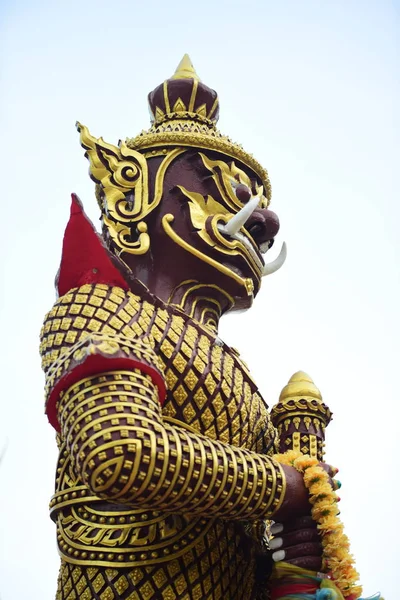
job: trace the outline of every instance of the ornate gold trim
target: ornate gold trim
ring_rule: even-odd
[[[147,226],[144,221],[140,221],[137,225],[137,229],[139,233],[138,239],[134,242],[130,242],[127,238],[131,235],[131,227],[121,223],[116,223],[103,215],[103,220],[110,233],[111,238],[119,249],[114,250],[117,256],[125,252],[130,254],[141,255],[146,253],[150,247],[150,237],[147,232]]]
[[[252,238],[244,229],[241,236],[247,238],[248,242],[252,249],[252,252],[243,241],[236,239],[229,239],[221,234],[217,228],[220,223],[226,224],[228,216],[233,216],[226,207],[218,202],[211,196],[205,197],[198,193],[188,191],[182,186],[177,186],[180,190],[190,201],[189,205],[190,216],[192,223],[197,230],[200,237],[211,247],[217,251],[229,256],[235,255],[243,258],[247,262],[253,273],[256,279],[260,282],[263,265],[264,263]],[[206,223],[211,216],[210,226],[213,232],[213,237],[207,232]]]
[[[163,84],[163,90],[164,100],[167,114],[168,113],[171,111],[170,106],[168,94],[168,82],[166,79]]]
[[[193,85],[190,99],[188,109],[189,112],[193,112],[194,110],[194,106],[197,92],[198,86],[198,80],[194,79],[193,81]],[[216,100],[218,103],[218,98]]]
[[[236,185],[240,183],[244,184],[251,189],[252,183],[249,176],[233,162],[228,164],[220,160],[212,160],[200,151],[199,154],[205,167],[212,173],[212,177],[222,197],[226,203],[236,211],[243,207],[243,202],[239,201],[234,191],[232,184],[236,182]],[[266,208],[269,204],[269,200],[263,196],[263,186],[257,186],[256,192],[260,199],[261,207]]]
[[[193,247],[184,240],[174,231],[170,225],[174,221],[175,217],[171,214],[166,214],[162,219],[162,224],[165,232],[172,240],[184,249],[204,262],[205,262],[216,269],[220,272],[234,280],[246,289],[248,296],[253,296],[254,286],[253,281],[249,278],[242,278],[236,273],[200,251]]]
[[[267,170],[263,168],[259,162],[250,154],[245,151],[241,146],[232,142],[228,137],[224,136],[217,130],[207,128],[210,133],[198,133],[193,130],[193,124],[189,122],[186,124],[188,131],[183,130],[186,125],[182,124],[182,131],[172,131],[167,129],[179,126],[175,121],[171,123],[167,122],[162,126],[158,126],[158,131],[146,131],[133,138],[127,138],[125,142],[128,148],[133,150],[142,151],[149,148],[156,148],[160,146],[187,146],[200,149],[217,151],[239,161],[248,167],[257,174],[263,183],[265,194],[269,201],[271,197],[271,186]]]
[[[139,221],[148,215],[160,203],[163,191],[163,184],[166,171],[175,158],[187,150],[185,148],[164,149],[160,152],[166,155],[157,172],[155,184],[154,198],[150,201],[148,191],[148,168],[146,158],[143,154],[130,149],[123,141],[119,147],[106,142],[101,138],[96,138],[90,134],[88,128],[78,122],[77,127],[80,134],[80,140],[90,164],[90,173],[95,181],[102,184],[107,202],[107,207],[102,209],[103,214],[119,223],[129,223]],[[135,199],[132,207],[126,199],[126,194],[135,190]]]

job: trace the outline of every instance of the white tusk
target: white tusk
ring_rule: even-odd
[[[260,201],[260,197],[253,197],[248,203],[244,205],[242,209],[229,220],[224,227],[224,233],[233,236],[237,233],[246,222],[258,206]]]
[[[284,263],[286,259],[287,255],[287,247],[285,242],[283,242],[281,250],[277,258],[269,264],[265,264],[263,268],[262,276],[268,275],[273,273],[279,269]]]

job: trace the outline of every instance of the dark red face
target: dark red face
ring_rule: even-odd
[[[279,218],[268,208],[261,183],[250,170],[229,158],[215,153],[182,149],[160,176],[165,155],[147,157],[149,198],[159,195],[162,183],[162,192],[159,204],[142,220],[146,223],[149,246],[147,251],[139,255],[123,251],[120,256],[132,270],[138,278],[151,288],[156,280],[158,288],[165,282],[166,294],[168,289],[188,280],[195,280],[208,285],[218,286],[227,296],[231,297],[230,308],[247,308],[259,290],[265,263],[263,256],[271,246],[279,228]],[[141,235],[134,221],[131,225],[131,240]],[[111,246],[117,254],[120,250],[109,237]],[[131,196],[131,202],[135,203],[135,195]]]

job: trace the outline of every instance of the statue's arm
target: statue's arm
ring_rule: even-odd
[[[42,352],[49,396],[48,412],[50,419],[61,431],[77,473],[93,494],[109,501],[139,505],[150,508],[234,518],[254,518],[273,517],[280,520],[305,513],[309,508],[306,491],[300,474],[290,467],[283,467],[267,456],[222,443],[165,422],[162,415],[163,375],[156,354],[145,337],[135,340],[101,331],[94,333],[79,331],[86,317],[73,317],[70,322],[58,318],[58,311],[66,306],[75,307],[78,300],[88,301],[78,289],[66,301],[62,299],[46,320],[42,340]],[[77,341],[61,351],[54,350],[57,340],[61,345],[78,330]],[[56,333],[58,319],[61,332],[64,326],[66,334]]]
[[[94,494],[110,501],[144,505],[144,507],[234,518],[275,516],[284,501],[287,478],[280,465],[268,457],[215,441],[169,424],[163,421],[157,388],[150,377],[137,369],[108,372],[79,381],[65,392],[59,402],[58,413],[63,436],[76,468],[84,482]]]

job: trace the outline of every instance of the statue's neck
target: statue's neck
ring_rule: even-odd
[[[146,285],[150,292],[167,304],[177,307],[189,316],[213,331],[218,334],[219,321],[222,314],[228,310],[233,304],[233,299],[223,290],[217,284],[205,284],[195,280],[187,280],[175,285],[170,281],[161,276],[154,278],[147,278]]]
[[[147,265],[142,267],[137,266],[134,272],[125,264],[130,273],[129,279],[142,282],[152,295],[156,296],[166,304],[177,307],[189,316],[217,334],[220,316],[233,306],[234,302],[232,297],[216,284],[206,284],[194,279],[187,279],[178,284],[174,279],[176,273],[172,267],[167,271],[163,269],[153,270]]]
[[[182,310],[189,316],[210,329],[217,333],[220,318],[222,313],[226,311],[230,304],[229,299],[224,291],[214,284],[203,284],[195,280],[188,280],[180,284],[171,290],[167,303],[178,307]]]

